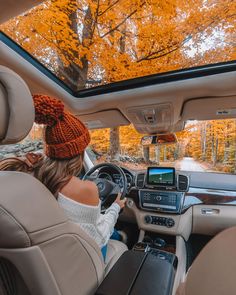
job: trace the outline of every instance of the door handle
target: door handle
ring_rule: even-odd
[[[219,214],[220,212],[220,210],[218,209],[206,208],[202,208],[201,211],[202,214],[207,215]]]

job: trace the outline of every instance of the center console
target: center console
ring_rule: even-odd
[[[97,290],[96,295],[144,295],[142,294],[151,295],[171,295],[175,276],[175,270],[173,265],[166,260],[162,259],[159,257],[148,252],[142,251],[132,251],[126,251],[120,258],[108,274]]]
[[[167,192],[158,190],[142,189],[139,192],[140,207],[144,210],[160,212],[173,213],[180,213],[181,207],[184,197],[184,193],[180,192]]]
[[[177,268],[177,258],[175,254],[176,252],[176,240],[175,236],[172,236],[162,235],[150,232],[146,232],[144,237],[142,241],[135,244],[133,248],[134,251],[143,251],[147,253],[149,253],[160,259],[164,260],[171,264],[175,268]]]
[[[135,215],[136,213],[138,223],[141,229],[147,230],[148,229],[153,230],[158,229],[162,232],[172,228],[171,233],[172,235],[175,230],[179,220],[178,216],[180,216],[184,201],[186,191],[188,190],[189,182],[188,176],[177,173],[174,168],[166,167],[148,167],[147,172],[138,174],[136,180],[136,186],[133,191],[134,195],[130,195],[134,202],[131,201],[127,203],[128,207],[135,210],[136,207],[139,211],[136,210]]]
[[[147,172],[144,177],[142,188],[139,188],[139,204],[141,209],[149,211],[161,212],[178,214],[180,213],[184,198],[184,191],[186,191],[188,187],[188,177],[183,175],[176,174],[175,169],[171,167],[148,167]],[[161,219],[153,222],[162,222]]]
[[[109,273],[96,292],[97,295],[137,295],[141,294],[150,295],[171,295],[175,293],[176,287],[179,283],[181,275],[185,272],[186,259],[185,258],[185,245],[182,237],[188,236],[191,228],[191,220],[187,212],[182,222],[181,217],[181,211],[184,200],[184,194],[188,189],[188,176],[177,174],[174,168],[164,167],[149,167],[146,173],[141,173],[137,175],[136,182],[136,187],[132,188],[127,198],[127,207],[132,210],[135,215],[140,231],[139,240],[134,246],[132,250],[128,251],[123,254]]]

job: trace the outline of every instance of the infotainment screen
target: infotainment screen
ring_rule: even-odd
[[[175,168],[163,167],[148,167],[147,174],[147,183],[148,185],[161,186],[174,186],[175,184]]]

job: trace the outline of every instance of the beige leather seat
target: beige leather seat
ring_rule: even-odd
[[[187,274],[185,282],[180,285],[176,295],[231,295],[236,294],[236,227],[233,227],[221,232],[208,243],[203,249],[193,263]]]
[[[112,241],[108,247],[108,256],[105,266],[99,246],[83,232],[78,225],[69,221],[51,193],[36,179],[30,175],[18,172],[8,172],[0,171],[0,294],[41,295],[74,295],[93,294],[105,276],[123,252],[127,249],[125,245],[117,241]],[[14,143],[24,138],[28,133],[32,126],[34,118],[33,104],[30,92],[23,80],[12,71],[0,65],[0,144]]]

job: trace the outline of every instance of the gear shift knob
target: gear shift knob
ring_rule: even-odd
[[[160,238],[155,238],[154,243],[155,246],[160,248],[164,248],[166,245],[166,244],[165,240],[164,240]]]

